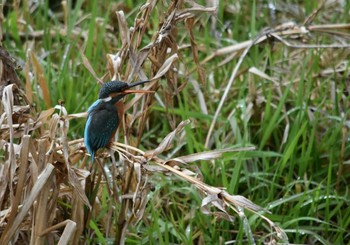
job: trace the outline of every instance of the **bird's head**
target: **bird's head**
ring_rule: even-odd
[[[153,93],[153,91],[139,90],[133,90],[129,88],[131,88],[151,81],[147,80],[146,81],[142,81],[131,84],[119,81],[112,81],[105,83],[104,83],[99,92],[99,98],[100,100],[109,101],[113,98],[114,98],[118,97],[119,99],[123,98],[126,94],[135,93]]]

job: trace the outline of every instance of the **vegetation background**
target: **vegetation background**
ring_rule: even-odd
[[[349,111],[350,3],[346,1],[235,1],[117,1],[2,1],[1,36],[1,79],[0,206],[0,243],[29,244],[101,244],[114,243],[139,244],[229,244],[240,243],[346,244],[350,242],[350,205],[349,186],[350,176]],[[149,78],[156,78],[144,89],[157,91],[154,96],[127,97],[125,123],[120,127],[118,142],[110,147],[116,153],[117,169],[106,150],[99,153],[98,158],[105,166],[106,175],[101,175],[100,168],[92,166],[82,141],[87,107],[96,100],[99,88],[98,82],[116,79],[130,82]],[[264,212],[252,203],[264,207]]]

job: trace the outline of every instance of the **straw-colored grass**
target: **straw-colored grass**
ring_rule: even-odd
[[[0,141],[0,244],[162,244],[301,243],[346,244],[350,233],[348,151],[348,97],[349,19],[349,4],[337,2],[274,5],[270,0],[270,8],[263,2],[242,3],[178,1],[163,2],[150,0],[139,5],[128,1],[120,3],[78,0],[73,3],[63,0],[57,6],[39,3],[15,2],[7,6],[2,24],[1,74]],[[124,101],[124,113],[115,142],[106,149],[98,151],[93,165],[82,140],[87,107],[95,100],[100,84],[110,80],[152,80],[142,88],[155,93],[130,96]],[[11,56],[15,57],[24,68],[19,73]],[[289,22],[293,17],[299,22]]]

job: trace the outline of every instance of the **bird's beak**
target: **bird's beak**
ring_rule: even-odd
[[[123,90],[125,91],[121,92],[121,94],[125,94],[136,93],[155,93],[155,91],[141,90]]]
[[[132,84],[129,84],[129,89],[127,89],[121,92],[121,94],[125,94],[138,93],[155,93],[154,91],[142,90],[130,90],[130,88],[146,83],[151,82],[150,80],[145,80],[147,81],[142,81],[136,82]]]
[[[123,90],[125,91],[115,93],[111,93],[110,95],[112,98],[116,96],[121,94],[125,94],[126,96],[126,94],[137,93],[155,93],[155,91],[141,90]]]

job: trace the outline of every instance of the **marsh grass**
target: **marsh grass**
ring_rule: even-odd
[[[349,4],[341,2],[278,3],[271,8],[263,1],[227,3],[222,1],[217,7],[191,1],[149,2],[136,4],[131,1],[119,2],[79,1],[61,1],[55,5],[29,1],[6,3],[5,16],[2,22],[3,46],[23,68],[18,74],[23,83],[21,87],[15,85],[3,86],[0,123],[1,128],[0,243],[35,244],[119,244],[221,244],[244,243],[345,244],[350,241],[349,174],[349,68]],[[82,140],[87,107],[96,99],[100,83],[113,79],[128,81],[152,79],[143,89],[155,91],[154,95],[128,97],[125,102],[125,115],[115,143],[106,150],[98,152],[95,164],[91,164]],[[6,70],[2,69],[2,86]]]

